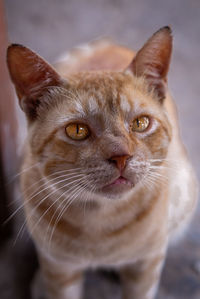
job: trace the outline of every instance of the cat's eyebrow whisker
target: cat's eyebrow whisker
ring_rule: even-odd
[[[59,178],[68,176],[68,178],[66,179],[65,177],[65,180],[69,180],[73,178],[74,178],[84,175],[79,173],[77,173],[79,174],[73,173],[77,175],[76,176],[72,176],[72,174],[68,174],[59,176],[46,181],[39,187],[46,187],[41,189],[35,193],[35,190],[32,194],[31,192],[30,198],[29,196],[26,201],[21,204],[5,221],[4,224],[5,226],[17,213],[19,211],[35,197],[49,188],[48,183],[49,183],[58,179]],[[26,192],[34,185],[39,183],[41,180],[45,180],[45,176],[38,181],[33,184],[33,185],[28,188],[27,187]],[[62,180],[51,185],[51,187],[53,187],[58,184],[62,182]],[[54,173],[53,175],[55,175]]]

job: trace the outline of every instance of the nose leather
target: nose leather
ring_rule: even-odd
[[[131,156],[129,155],[122,155],[120,156],[114,156],[109,159],[110,161],[114,161],[116,164],[117,167],[121,172],[125,167],[127,159]]]

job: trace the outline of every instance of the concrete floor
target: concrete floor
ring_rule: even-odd
[[[155,0],[141,1],[126,0],[122,1],[118,0],[85,0],[81,1],[71,0],[62,0],[58,1],[50,0],[5,0],[9,40],[29,46],[50,62],[54,61],[63,51],[102,36],[108,36],[122,44],[137,50],[154,31],[165,25],[171,25],[174,36],[174,49],[169,78],[169,85],[178,107],[182,136],[198,176],[200,179],[200,161],[199,156],[200,142],[199,133],[200,121],[199,112],[200,104],[199,100],[200,88],[199,74],[200,66],[200,0],[173,0],[163,1]],[[200,220],[198,211],[183,243],[176,248],[170,249],[163,275],[158,298],[163,299],[200,299]],[[117,281],[99,273],[94,275],[90,273],[87,277],[87,288],[85,299],[121,298]],[[0,287],[1,299],[19,298],[11,291],[12,283],[4,273],[4,269],[8,269],[5,262],[0,269],[1,280]],[[7,243],[6,256],[1,250],[0,257],[6,261],[12,268],[9,255],[12,251]],[[21,120],[21,131],[24,135],[23,123]],[[6,292],[8,288],[10,292]]]

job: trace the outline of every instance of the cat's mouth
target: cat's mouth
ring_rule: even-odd
[[[104,186],[102,190],[108,192],[124,192],[128,191],[133,187],[133,183],[129,180],[126,178],[122,176],[119,176],[119,177],[110,183]]]
[[[132,183],[127,179],[122,176],[120,176],[111,183],[107,185],[108,188],[108,186],[123,185],[128,185],[132,186]]]

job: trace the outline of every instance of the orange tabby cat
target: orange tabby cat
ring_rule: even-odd
[[[196,180],[180,139],[175,106],[167,90],[167,76],[172,48],[172,35],[169,27],[164,27],[155,33],[135,56],[131,50],[106,42],[98,42],[73,52],[64,60],[57,64],[57,72],[39,56],[26,47],[19,45],[11,45],[8,49],[8,66],[12,80],[15,85],[21,108],[26,114],[28,125],[28,135],[25,149],[24,170],[21,176],[21,183],[28,226],[36,245],[46,284],[47,297],[53,299],[76,299],[81,298],[83,271],[88,268],[107,267],[117,270],[121,278],[123,291],[123,299],[151,299],[155,296],[167,248],[170,240],[183,232],[190,219],[196,203]]]

